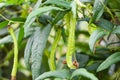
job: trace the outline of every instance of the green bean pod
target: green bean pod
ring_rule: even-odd
[[[16,37],[14,33],[14,29],[13,31],[12,27],[8,27],[8,30],[13,40],[14,44],[14,62],[11,74],[11,80],[14,80],[16,77],[17,70],[18,60],[18,46]]]
[[[55,51],[58,43],[61,37],[61,31],[62,33],[61,29],[58,29],[55,39],[53,43],[52,48],[50,55],[50,68],[51,70],[55,70],[56,69],[55,60]]]
[[[72,56],[75,50],[75,31],[76,23],[76,19],[71,12],[66,15],[66,16],[68,20],[66,22],[67,28],[69,32],[68,41],[67,49],[66,60],[67,64],[69,68],[73,69],[77,68],[73,65],[72,60]]]

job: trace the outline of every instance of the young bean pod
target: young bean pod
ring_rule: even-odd
[[[73,65],[72,60],[72,56],[75,50],[75,31],[76,23],[76,19],[71,12],[67,14],[66,17],[67,17],[66,24],[69,32],[68,41],[67,51],[66,58],[67,63],[68,67],[72,69],[77,68]]]
[[[10,27],[9,25],[8,30],[10,34],[13,39],[14,45],[14,62],[11,74],[11,80],[15,80],[17,71],[18,59],[18,46],[16,37],[13,30],[11,26]]]
[[[58,43],[61,37],[61,31],[62,33],[61,29],[58,29],[55,39],[53,43],[52,48],[50,55],[50,68],[51,70],[55,70],[56,69],[55,60],[55,51]]]

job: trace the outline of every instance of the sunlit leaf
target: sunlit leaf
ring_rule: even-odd
[[[116,26],[116,28],[111,32],[114,34],[120,34],[120,26]]]
[[[64,79],[68,78],[70,75],[70,74],[69,70],[67,70],[63,69],[65,70],[60,70],[54,71],[46,72],[42,74],[34,80],[44,80],[45,78],[54,77]]]
[[[15,18],[9,19],[16,22],[24,22],[26,20],[23,18],[17,17],[19,18]],[[0,23],[0,29],[3,28],[7,26],[9,21],[4,21]]]
[[[108,68],[108,67],[117,62],[120,61],[120,52],[116,52],[114,53],[110,56],[101,64],[100,65],[97,70],[97,72],[101,71]]]
[[[34,41],[33,36],[31,36],[28,40],[26,45],[24,53],[24,57],[25,63],[28,69],[30,69],[31,59],[30,61],[31,54],[31,50],[33,43],[33,39]]]
[[[18,37],[18,43],[19,45],[24,37],[24,28],[21,26]]]
[[[96,21],[96,25],[101,27],[108,31],[112,31],[114,27],[114,25],[109,21],[104,19],[100,19],[97,23]]]
[[[74,77],[80,75],[78,76],[83,76],[88,78],[92,80],[98,80],[98,78],[91,73],[86,70],[87,69],[81,68],[80,69],[76,69],[72,74],[71,79]]]
[[[63,7],[69,9],[70,7],[70,2],[68,2],[64,0],[56,0],[58,1],[54,0],[47,0],[47,1],[43,3],[43,5],[50,4],[55,5],[61,7]]]
[[[92,22],[99,20],[99,19],[102,15],[104,11],[104,6],[102,5],[106,3],[106,0],[95,0],[94,5],[93,11],[93,15],[91,19],[91,23]]]
[[[94,51],[94,48],[95,44],[97,41],[98,40],[107,34],[104,30],[100,29],[95,30],[92,34],[91,34],[89,42],[89,46],[91,51]]]
[[[41,15],[38,19],[39,23],[43,25],[44,26],[48,24],[50,22],[52,22],[52,18],[50,16],[46,15],[42,14],[44,15]]]
[[[43,27],[37,27],[35,32],[34,35],[33,39],[34,37],[33,44],[31,50],[31,58],[30,56],[31,62],[31,67],[32,75],[33,79],[37,78],[40,74],[41,64],[44,51],[44,47],[45,48],[48,37],[51,30],[51,27],[49,23],[47,26]]]
[[[4,21],[0,23],[0,29],[6,27],[8,23],[8,21]]]
[[[25,32],[25,36],[27,36],[28,29],[30,26],[32,24],[31,21],[31,19],[37,16],[38,14],[40,16],[42,14],[49,11],[54,10],[59,10],[63,11],[63,9],[56,7],[48,6],[44,6],[46,7],[42,7],[33,11],[29,14],[25,23],[24,26],[25,30],[24,28]],[[33,22],[35,20],[32,21]]]
[[[67,12],[68,11],[62,11],[58,12],[55,18],[52,23],[52,25],[56,24],[59,20],[61,20]]]

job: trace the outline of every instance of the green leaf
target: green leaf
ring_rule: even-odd
[[[39,24],[43,25],[41,26],[45,26],[50,22],[52,22],[52,17],[48,16],[50,15],[43,15],[45,14],[41,15],[39,18],[38,16],[38,20]]]
[[[89,59],[89,56],[84,54],[83,52],[83,54],[79,53],[76,53],[76,59],[79,64],[80,64],[79,67],[84,67],[87,63]],[[86,49],[86,51],[87,51],[87,50]]]
[[[43,27],[37,27],[35,33],[34,34],[34,38],[33,36],[34,40],[32,45],[31,54],[31,58],[30,56],[31,62],[31,67],[33,80],[39,76],[41,71],[40,72],[41,67],[42,57],[43,57],[44,49],[45,48],[48,37],[51,30],[51,27],[49,23],[47,26]]]
[[[60,6],[58,7],[63,7],[69,9],[70,9],[70,2],[68,2],[64,0],[48,0],[42,4],[44,5],[48,5],[48,4],[53,5]]]
[[[111,32],[114,34],[120,34],[120,25],[119,26],[115,26],[117,27]]]
[[[63,9],[56,7],[48,6],[44,6],[46,7],[42,7],[31,12],[28,16],[26,21],[24,25],[25,35],[26,38],[28,31],[28,29],[34,20],[31,19],[38,15],[40,15],[46,12],[53,10],[58,10],[63,11]],[[32,20],[32,21],[31,22],[31,20]]]
[[[90,23],[96,21],[100,20],[99,19],[102,15],[104,11],[104,6],[102,5],[106,3],[106,0],[95,0],[94,6],[93,9],[93,15],[91,19]]]
[[[18,43],[19,45],[24,37],[24,29],[22,25],[20,28],[20,29],[18,37]]]
[[[95,44],[97,41],[98,40],[107,34],[104,30],[100,29],[95,30],[92,34],[91,34],[89,42],[90,50],[93,51],[94,51],[94,48]]]
[[[18,18],[13,18],[10,20],[20,22],[25,22],[26,19],[25,18],[17,17]]]
[[[23,18],[18,17],[16,18],[9,19],[16,22],[24,22],[26,20]],[[0,29],[1,29],[7,26],[9,21],[4,21],[0,23]]]
[[[31,60],[30,59],[31,55],[31,51],[33,43],[34,38],[33,37],[32,35],[28,40],[26,45],[24,53],[24,57],[25,63],[28,69],[30,69]]]
[[[29,28],[31,25],[35,21],[36,18],[35,17],[30,20],[29,21],[28,23],[27,20],[25,22],[23,27],[24,27],[24,33],[26,33],[24,34],[24,37],[27,37],[29,34],[26,34],[32,31]],[[34,10],[38,9],[41,4],[42,0],[38,0],[33,9],[33,12]],[[25,28],[26,28],[26,29]],[[27,29],[27,30],[26,29]],[[29,29],[29,30],[28,29]],[[26,30],[26,31],[25,30]],[[27,31],[28,30],[28,31]]]
[[[114,27],[114,25],[109,21],[104,19],[100,19],[97,23],[96,21],[96,25],[101,27],[108,31],[112,31]]]
[[[61,33],[64,43],[68,42],[67,41],[67,36],[65,32],[65,30],[62,26],[62,33]]]
[[[119,61],[120,61],[120,52],[116,52],[114,53],[110,56],[101,64],[100,65],[97,70],[97,72],[101,71],[107,68],[113,64]]]
[[[74,77],[79,75],[82,76],[86,77],[92,80],[98,80],[98,78],[91,73],[86,70],[87,69],[81,68],[76,70],[72,73],[71,79]]]
[[[4,21],[0,23],[0,29],[1,29],[7,26],[8,22],[9,21]]]
[[[70,74],[69,71],[64,69],[65,70],[60,70],[54,71],[46,72],[42,74],[38,77],[34,80],[44,80],[46,78],[53,77],[65,79],[68,78]]]
[[[56,24],[59,20],[61,20],[67,12],[68,11],[62,11],[58,12],[55,18],[52,23],[52,25]]]

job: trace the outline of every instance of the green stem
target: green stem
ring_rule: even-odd
[[[58,31],[56,35],[55,39],[53,43],[52,48],[50,55],[50,68],[51,70],[55,70],[56,69],[55,60],[55,51],[58,43],[61,37],[61,29],[58,29]]]
[[[17,22],[18,23],[25,23],[23,22],[22,22],[18,21],[20,22],[16,21],[10,20],[1,14],[0,15],[1,17],[10,23],[12,22],[13,23]]]
[[[11,74],[11,80],[15,79],[16,77],[17,70],[18,60],[18,46],[16,37],[12,28],[10,27],[8,27],[8,30],[13,39],[14,45],[14,62]]]

